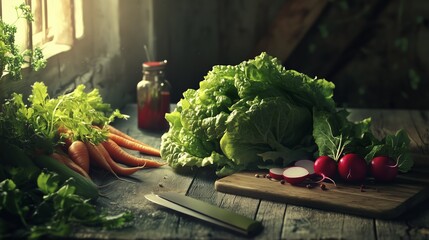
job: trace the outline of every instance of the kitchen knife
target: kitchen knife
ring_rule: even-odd
[[[232,212],[193,198],[173,192],[167,192],[169,193],[149,194],[145,195],[145,198],[152,202],[185,214],[205,221],[243,234],[251,236],[255,235],[261,231],[263,227],[260,222]]]

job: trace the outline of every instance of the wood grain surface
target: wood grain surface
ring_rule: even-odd
[[[340,183],[335,186],[331,183],[324,183],[326,190],[322,190],[318,184],[312,184],[308,182],[298,185],[291,185],[287,183],[282,184],[278,181],[274,181],[263,177],[254,177],[266,174],[268,172],[241,172],[220,179],[215,182],[215,186],[216,190],[227,193],[291,204],[332,211],[384,219],[394,218],[399,216],[417,204],[423,202],[429,195],[429,186],[417,181],[397,179],[394,183],[380,184],[372,182],[366,183],[364,186],[353,184]]]
[[[401,239],[429,239],[429,216],[428,199],[406,211],[399,218],[389,219],[373,218],[304,206],[296,204],[279,202],[266,199],[241,196],[234,193],[226,193],[215,190],[215,183],[218,179],[213,170],[204,168],[185,171],[174,170],[167,166],[156,169],[145,169],[133,174],[131,178],[117,179],[104,171],[98,170],[91,173],[92,178],[101,186],[102,197],[97,200],[97,206],[113,213],[118,213],[126,210],[133,212],[135,219],[130,227],[122,230],[114,230],[91,228],[79,228],[74,230],[69,238],[90,239],[246,239],[246,237],[158,206],[147,201],[144,197],[145,193],[169,191],[179,192],[235,212],[262,222],[264,230],[253,239],[376,239],[384,240]],[[428,141],[429,112],[423,111],[364,109],[351,109],[350,119],[357,120],[371,116],[373,120],[373,127],[376,133],[380,135],[404,126],[413,138],[412,145],[422,157],[416,164],[423,167],[427,162],[425,156],[429,154]],[[118,120],[114,125],[132,136],[156,147],[160,147],[160,137],[162,133],[154,133],[137,129],[136,112],[136,104],[130,104],[121,110],[130,116],[130,120]],[[414,170],[428,179],[428,173],[422,168],[418,167]],[[288,187],[279,185],[274,181],[272,187]],[[255,176],[250,176],[253,182]],[[409,191],[414,191],[415,186]],[[391,199],[397,199],[396,195]],[[131,152],[136,155],[140,153]]]

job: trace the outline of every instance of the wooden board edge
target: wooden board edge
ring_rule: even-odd
[[[394,219],[399,217],[406,213],[406,211],[410,210],[414,207],[422,203],[429,198],[429,186],[425,186],[420,192],[409,198],[395,209],[392,209],[392,213],[385,218],[386,219]]]
[[[222,181],[222,178],[215,181],[214,187],[216,191],[253,198],[256,198],[260,200],[265,200],[282,203],[289,204],[311,208],[327,211],[354,215],[357,216],[371,218],[383,219],[387,220],[394,219],[404,214],[410,208],[422,202],[429,197],[429,187],[425,187],[422,191],[407,200],[401,204],[391,208],[380,209],[376,211],[367,210],[344,206],[339,206],[333,203],[332,204],[324,202],[324,203],[314,200],[300,201],[300,198],[285,198],[284,201],[279,201],[278,195],[274,195],[265,193],[257,193],[256,196],[253,188],[243,187],[240,188],[240,192],[237,191],[237,186],[234,186],[226,181]],[[317,207],[314,207],[316,203]]]

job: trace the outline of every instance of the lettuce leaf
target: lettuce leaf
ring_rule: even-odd
[[[210,166],[216,169],[219,176],[229,175],[237,171],[272,167],[276,166],[283,167],[300,158],[322,155],[327,155],[337,160],[345,153],[352,152],[360,154],[369,162],[376,155],[388,155],[398,159],[399,171],[408,171],[413,165],[408,149],[410,140],[404,130],[377,140],[371,132],[371,119],[365,119],[359,122],[350,122],[347,118],[349,113],[345,110],[337,110],[333,98],[334,84],[324,79],[313,78],[293,70],[286,70],[277,59],[264,53],[252,59],[233,66],[214,66],[200,83],[199,88],[185,91],[175,110],[166,116],[171,128],[161,138],[161,155],[173,168],[186,167],[203,167]]]
[[[252,59],[241,63],[235,66],[214,66],[200,83],[199,88],[185,91],[175,110],[165,116],[171,127],[161,138],[161,155],[173,168],[184,167],[196,167],[211,166],[217,169],[217,175],[222,176],[245,169],[252,169],[277,165],[284,165],[291,161],[308,154],[316,149],[312,136],[313,119],[312,114],[313,108],[329,112],[335,112],[335,104],[332,98],[333,94],[334,84],[323,79],[311,78],[304,74],[291,70],[286,70],[277,59],[264,53]]]
[[[262,99],[256,98],[251,101],[241,101],[232,107],[232,111],[227,121],[227,128],[223,136],[220,141],[221,145],[221,149],[225,156],[238,164],[250,165],[260,164],[260,156],[264,162],[269,161],[275,162],[280,160],[282,165],[286,165],[297,158],[288,157],[291,153],[290,148],[297,148],[301,151],[301,146],[306,148],[309,143],[303,142],[312,133],[312,119],[311,112],[307,108],[294,105],[284,98],[278,97],[271,97]],[[263,153],[271,153],[268,155]]]

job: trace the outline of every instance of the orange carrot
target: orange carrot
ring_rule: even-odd
[[[125,151],[116,143],[113,140],[109,139],[107,141],[103,142],[102,143],[102,144],[108,152],[112,158],[116,160],[118,162],[131,166],[140,166],[144,165],[146,169],[147,168],[154,168],[159,167],[164,165],[166,164],[155,161],[142,158],[136,157],[130,154]]]
[[[90,160],[91,163],[116,175],[115,173],[107,162],[97,146],[93,144],[88,142],[89,143],[85,143],[85,144],[87,147],[91,161]]]
[[[63,148],[66,152],[70,145],[71,145],[72,141],[71,139],[73,134],[72,131],[63,126],[60,126],[57,130],[59,136],[64,140],[64,144]]]
[[[113,160],[107,151],[102,144],[98,145],[97,146],[97,147],[103,155],[108,163],[111,167],[114,172],[119,175],[126,175],[124,176],[130,175],[143,168],[144,166],[144,165],[136,167],[123,167],[121,166]]]
[[[63,163],[71,169],[76,172],[89,179],[90,179],[90,177],[80,166],[76,164],[69,158],[64,154],[63,154],[55,152],[49,156],[56,160]]]
[[[90,161],[90,159],[88,149],[84,142],[77,140],[78,141],[74,141],[69,147],[68,150],[68,154],[71,160],[81,167],[87,173],[89,173]]]
[[[64,126],[62,125],[59,127],[58,127],[57,131],[59,135],[64,134],[68,135],[72,134],[72,131]]]
[[[140,152],[155,156],[160,156],[160,150],[149,146],[145,146],[132,141],[118,135],[111,133],[109,133],[108,138],[112,140],[120,146],[131,150],[135,150]]]
[[[122,137],[127,139],[129,140],[145,146],[149,146],[149,145],[138,140],[121,131],[114,127],[110,125],[106,125],[106,127],[110,133],[115,134]]]

